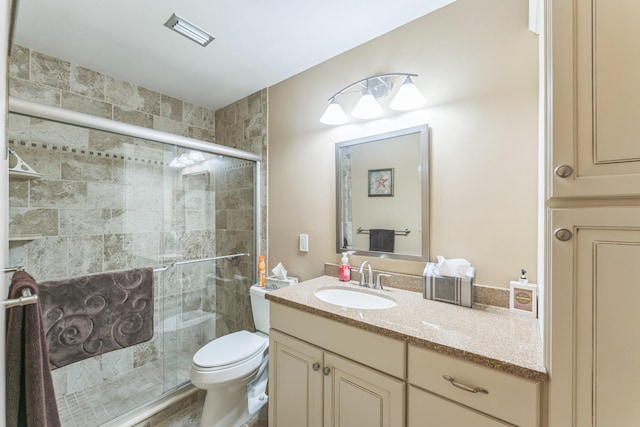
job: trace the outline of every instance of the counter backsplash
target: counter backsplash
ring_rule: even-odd
[[[475,303],[479,304],[495,306],[503,308],[509,308],[509,289],[505,288],[499,288],[475,284]],[[383,284],[390,287],[410,291],[422,293],[422,276],[416,276],[390,272],[374,270],[374,274],[382,273],[392,275],[384,279]],[[325,263],[324,267],[324,271],[326,275],[338,277],[338,271],[339,265],[332,263]],[[360,274],[354,266],[352,266],[351,275],[352,280],[360,281]]]

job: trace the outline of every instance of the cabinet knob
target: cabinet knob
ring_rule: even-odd
[[[320,367],[320,363],[316,362],[314,363],[313,363],[312,367],[314,371],[319,371]]]
[[[573,171],[572,167],[568,165],[560,165],[555,168],[554,172],[558,177],[562,178],[566,178],[572,175]]]
[[[327,376],[330,374],[331,370],[331,368],[329,367],[324,367],[323,369],[323,373],[326,377]]]
[[[567,241],[571,239],[572,237],[572,233],[571,231],[567,229],[561,228],[562,229],[557,229],[554,231],[554,235],[557,240],[562,241]]]

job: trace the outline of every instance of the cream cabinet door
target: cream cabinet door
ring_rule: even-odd
[[[559,209],[551,211],[551,222],[554,230],[565,230],[553,234],[565,239],[551,238],[551,353],[548,418],[550,427],[621,426],[640,426],[640,295],[640,280],[637,272],[640,261],[640,207],[611,207],[607,208]]]
[[[324,389],[325,397],[325,427],[400,427],[405,425],[405,382],[330,353],[325,353],[325,366],[326,372]]]
[[[501,421],[431,393],[409,385],[408,412],[408,427],[448,427],[457,426],[490,427],[498,427],[511,426],[513,425]]]
[[[640,194],[640,56],[637,51],[640,38],[640,2],[636,0],[554,0],[547,2],[551,43],[547,45],[547,58],[550,75],[547,79],[549,86],[548,122],[551,127],[550,141],[552,145],[549,168],[552,173],[550,196],[554,198],[579,197],[620,197]]]
[[[269,425],[281,427],[322,427],[323,376],[322,371],[323,351],[316,347],[295,339],[271,329],[270,334],[269,395]]]

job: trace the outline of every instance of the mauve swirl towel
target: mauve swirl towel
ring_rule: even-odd
[[[6,347],[6,373],[7,377],[6,400],[6,417],[7,427],[57,427],[61,425],[58,412],[48,358],[48,351],[38,302],[28,305],[11,307],[8,313]],[[35,280],[27,272],[19,271],[13,275],[9,290],[9,298],[18,298],[22,296],[22,290],[26,288],[30,290],[32,294],[37,295],[38,291]]]
[[[111,351],[124,348],[150,340],[153,335],[153,270],[148,268],[106,273],[101,273],[56,281],[43,282],[38,284],[43,323],[49,348],[49,358],[51,370]]]

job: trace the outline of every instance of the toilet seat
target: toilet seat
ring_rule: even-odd
[[[224,370],[241,364],[253,358],[264,351],[268,344],[266,339],[250,332],[244,330],[229,334],[214,340],[202,347],[193,357],[193,364],[198,370],[205,371],[209,371]]]

